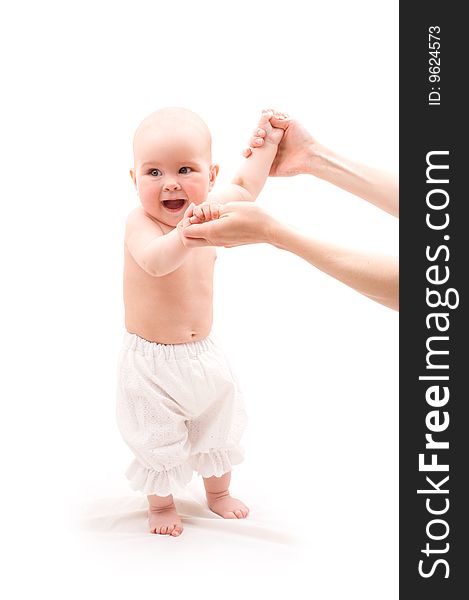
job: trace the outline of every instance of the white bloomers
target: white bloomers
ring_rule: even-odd
[[[169,345],[146,341],[134,334],[126,333],[119,360],[117,406],[117,418],[120,432],[136,457],[126,473],[132,487],[145,493],[165,496],[182,489],[191,479],[194,470],[204,477],[221,476],[243,460],[243,453],[239,443],[247,421],[243,400],[237,383],[223,353],[211,338],[185,344]]]

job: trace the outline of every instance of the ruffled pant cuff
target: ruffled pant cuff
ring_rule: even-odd
[[[130,465],[126,473],[132,489],[140,491],[147,495],[167,496],[176,492],[183,491],[187,484],[191,481],[194,469],[203,477],[219,477],[231,470],[233,465],[241,463],[244,458],[244,454],[240,446],[223,449],[213,449],[190,456],[189,461],[166,470],[163,469],[159,471],[145,467],[136,458]]]
[[[126,475],[129,480],[132,489],[140,491],[147,495],[167,496],[175,492],[183,490],[192,479],[193,469],[186,463],[171,468],[167,470],[158,471],[144,467],[135,459],[127,470]]]
[[[233,447],[224,449],[213,449],[191,456],[190,460],[192,468],[196,471],[203,477],[209,477],[214,476],[219,477],[231,470],[232,466],[241,463],[244,458],[244,453],[240,447]]]

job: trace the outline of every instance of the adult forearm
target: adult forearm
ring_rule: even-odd
[[[314,147],[314,154],[311,158],[308,172],[366,200],[394,216],[399,217],[399,196],[398,179],[394,175],[347,159],[316,143]]]
[[[398,259],[393,257],[351,250],[309,237],[298,231],[278,222],[276,226],[270,229],[269,242],[278,247],[296,254],[323,272],[333,277],[362,294],[390,308],[398,310],[399,304]]]

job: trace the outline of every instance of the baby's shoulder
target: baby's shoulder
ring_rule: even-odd
[[[126,221],[126,237],[137,232],[146,232],[155,235],[163,235],[164,231],[157,221],[149,216],[143,209],[144,208],[138,206],[131,211],[127,216]]]
[[[139,223],[152,222],[151,218],[147,215],[141,206],[137,206],[128,213],[126,220],[126,224],[133,223]]]

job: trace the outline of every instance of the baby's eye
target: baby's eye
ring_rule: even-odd
[[[191,172],[193,170],[190,167],[184,166],[179,169],[179,173],[183,174],[187,174]]]
[[[162,175],[162,173],[159,169],[155,168],[148,173],[151,175],[156,177]]]

